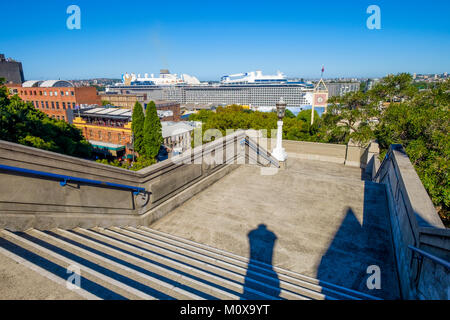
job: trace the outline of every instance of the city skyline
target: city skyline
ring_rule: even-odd
[[[286,2],[229,2],[225,5],[209,2],[184,3],[126,3],[115,1],[90,3],[86,1],[68,2],[48,1],[44,3],[8,3],[0,18],[9,27],[0,40],[0,47],[5,55],[22,62],[26,79],[61,79],[120,78],[122,73],[157,73],[165,67],[174,73],[186,73],[196,76],[202,81],[219,79],[221,75],[257,70],[270,74],[280,70],[290,77],[319,78],[321,66],[325,65],[325,78],[353,78],[382,77],[389,73],[405,72],[423,74],[441,74],[450,70],[450,62],[446,53],[450,51],[450,24],[446,17],[450,4],[443,1],[428,3],[399,1],[394,4],[386,1],[352,1],[338,4],[328,1],[317,3]],[[71,4],[79,5],[81,12],[81,30],[69,30],[66,25],[67,7]],[[372,4],[379,5],[381,12],[381,30],[369,30],[365,22],[370,15],[365,10]]]

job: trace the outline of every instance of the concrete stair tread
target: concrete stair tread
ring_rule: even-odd
[[[244,258],[238,255],[145,227],[119,227],[65,230],[59,229],[44,231],[30,229],[25,232],[14,232],[0,229],[0,254],[21,262],[28,268],[43,275],[59,285],[66,285],[67,271],[68,266],[78,266],[81,273],[82,286],[78,294],[87,299],[224,299],[228,300],[241,299],[379,299],[365,294],[328,283],[287,270]]]
[[[146,227],[142,226],[138,228],[128,227],[124,229],[138,230],[139,229],[146,231],[150,235],[164,237],[168,240],[177,241],[179,245],[183,245],[183,247],[196,252],[200,252],[211,257],[218,260],[222,260],[227,263],[234,264],[241,266],[250,264],[254,264],[256,268],[262,271],[272,269],[277,273],[279,278],[287,282],[305,284],[305,282],[314,285],[316,289],[323,289],[325,286],[325,290],[329,288],[333,291],[336,289],[342,290],[349,293],[349,295],[354,295],[359,296],[364,299],[379,299],[379,298],[356,291],[329,283],[282,268],[265,264],[256,260],[249,261],[249,259],[224,250],[219,249],[173,235]]]

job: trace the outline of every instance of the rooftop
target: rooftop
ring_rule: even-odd
[[[63,80],[44,80],[46,81],[38,80],[28,80],[30,81],[25,81],[22,85],[22,87],[74,87],[73,83]]]

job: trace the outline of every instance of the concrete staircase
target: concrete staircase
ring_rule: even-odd
[[[0,259],[5,256],[62,286],[66,286],[66,279],[71,275],[67,271],[70,266],[78,266],[81,275],[80,288],[73,291],[87,299],[224,299],[228,300],[241,299],[297,299],[301,300],[318,299],[378,299],[378,298],[256,261],[252,261],[240,256],[145,227],[112,227],[87,229],[79,228],[71,230],[54,229],[50,231],[40,231],[32,228],[24,232],[12,232],[4,229],[0,230]]]

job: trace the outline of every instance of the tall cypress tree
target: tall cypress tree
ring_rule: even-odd
[[[155,158],[158,154],[161,145],[163,141],[162,132],[162,127],[158,116],[155,104],[152,100],[147,106],[146,110],[146,114],[144,124],[144,135],[145,155],[149,158]]]
[[[145,155],[144,140],[144,114],[142,105],[138,102],[136,102],[133,109],[132,118],[132,130],[134,137],[134,148],[137,153],[141,155]]]

